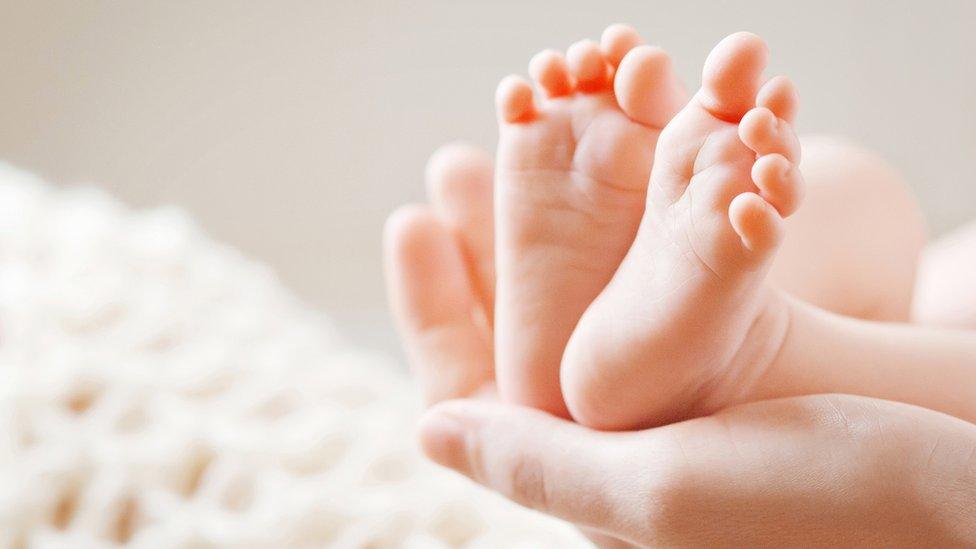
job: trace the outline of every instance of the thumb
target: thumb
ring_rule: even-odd
[[[537,410],[494,402],[464,399],[444,402],[431,408],[420,421],[420,445],[433,461],[457,471],[522,505],[568,521],[580,526],[588,526],[619,537],[632,539],[636,526],[642,524],[647,504],[641,501],[648,487],[642,486],[653,463],[625,458],[634,454],[627,449],[630,443],[626,434],[593,431]]]

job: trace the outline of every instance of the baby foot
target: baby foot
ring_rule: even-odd
[[[559,365],[565,345],[583,311],[606,285],[631,244],[643,214],[654,149],[661,129],[684,103],[684,94],[677,81],[669,58],[661,49],[640,45],[640,37],[631,28],[616,24],[604,32],[601,45],[586,40],[572,45],[565,56],[549,49],[531,59],[529,71],[544,99],[536,100],[528,82],[512,75],[501,82],[496,97],[500,129],[495,194],[497,294],[495,323],[497,383],[504,399],[564,416],[568,414],[559,388]]]
[[[781,77],[760,85],[768,54],[762,39],[745,32],[727,37],[713,49],[704,66],[702,88],[661,133],[651,177],[647,207],[635,240],[609,285],[584,314],[572,336],[562,364],[562,388],[572,416],[583,424],[604,429],[626,429],[654,425],[710,412],[741,399],[773,360],[788,325],[785,302],[763,282],[783,232],[784,218],[797,208],[801,193],[801,177],[795,166],[799,159],[799,145],[791,125],[798,103],[792,83]]]

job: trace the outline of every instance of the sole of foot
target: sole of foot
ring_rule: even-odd
[[[769,50],[758,36],[739,32],[718,43],[704,64],[702,88],[666,127],[658,142],[645,211],[637,236],[612,280],[583,316],[573,334],[562,363],[562,388],[573,419],[592,427],[613,430],[652,426],[710,412],[742,399],[771,362],[786,331],[787,313],[782,297],[765,283],[765,277],[783,234],[784,218],[795,211],[802,197],[802,181],[798,170],[799,146],[792,125],[799,102],[790,80],[780,77],[762,83]]]
[[[685,102],[685,95],[676,78],[670,58],[660,48],[644,45],[634,29],[617,24],[605,30],[600,44],[585,40],[572,45],[565,54],[549,49],[533,57],[528,69],[535,86],[518,76],[506,77],[499,85],[496,97],[500,134],[496,167],[495,208],[497,289],[495,329],[497,380],[502,399],[564,416],[568,414],[559,385],[559,367],[565,345],[584,310],[608,282],[633,241],[645,206],[648,180],[660,131]]]

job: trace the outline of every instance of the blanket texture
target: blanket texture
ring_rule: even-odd
[[[0,168],[0,547],[304,547],[570,547],[587,545],[572,527],[519,508],[422,459],[413,443],[413,424],[420,407],[403,369],[385,358],[344,345],[327,318],[307,308],[285,291],[268,268],[206,238],[182,210],[173,207],[135,213],[93,188],[57,189],[13,168]]]

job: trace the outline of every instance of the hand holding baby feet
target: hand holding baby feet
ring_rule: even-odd
[[[802,194],[801,176],[796,168],[800,149],[791,125],[799,102],[791,82],[781,77],[762,83],[768,48],[756,35],[740,33],[727,37],[713,49],[704,66],[702,88],[664,130],[657,145],[646,210],[635,240],[611,282],[584,314],[570,340],[562,365],[562,385],[567,405],[576,421],[602,429],[626,429],[655,425],[711,412],[741,400],[774,359],[788,327],[788,312],[779,294],[768,288],[764,278],[783,234],[784,218],[796,210]]]
[[[607,284],[632,242],[645,207],[648,179],[659,132],[684,103],[685,95],[675,77],[669,57],[659,48],[639,45],[642,39],[630,28],[616,24],[605,31],[600,45],[588,40],[573,44],[565,55],[549,49],[533,57],[528,70],[542,98],[537,98],[528,81],[512,76],[502,80],[496,95],[500,130],[495,195],[497,293],[495,322],[497,382],[503,399],[538,408],[563,416],[568,415],[559,387],[559,366],[564,347],[584,310]]]

